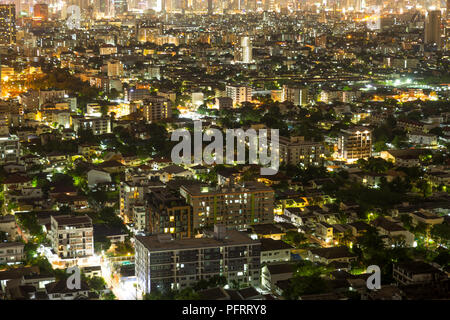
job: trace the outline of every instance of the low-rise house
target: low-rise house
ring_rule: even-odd
[[[124,229],[119,227],[116,227],[105,224],[95,224],[93,225],[94,229],[94,237],[95,239],[108,238],[111,242],[112,244],[117,243],[124,242],[128,236],[128,232]]]
[[[378,217],[373,221],[373,225],[377,228],[378,233],[383,236],[386,236],[386,245],[390,245],[397,241],[401,240],[405,240],[405,245],[411,247],[414,243],[414,234],[410,232],[404,228],[400,225],[384,217]]]
[[[23,261],[25,257],[24,252],[24,243],[18,242],[0,242],[0,264],[15,264],[19,263]]]
[[[281,240],[274,240],[271,238],[260,238],[261,246],[261,263],[286,262],[291,260],[291,251],[293,247]]]
[[[349,226],[352,231],[353,236],[356,237],[362,236],[370,227],[367,223],[361,221],[357,221],[352,223],[347,224],[347,226]]]
[[[10,240],[14,240],[17,236],[18,235],[17,230],[17,226],[16,222],[15,217],[14,215],[3,215],[5,216],[0,216],[0,232],[2,232],[6,233],[6,237]]]
[[[175,178],[191,178],[193,177],[193,173],[189,170],[177,165],[170,165],[160,170],[160,180],[164,183],[166,183],[171,180]]]
[[[110,173],[107,172],[102,170],[93,169],[89,171],[88,171],[87,175],[88,181],[88,185],[91,189],[92,188],[98,184],[101,183],[109,183],[112,181]]]
[[[262,287],[273,292],[275,291],[277,282],[290,279],[293,277],[295,270],[295,264],[286,262],[284,263],[276,263],[268,264],[262,267],[262,272],[261,283]]]
[[[320,222],[316,224],[316,235],[328,244],[332,243],[334,237],[333,234],[333,226],[325,222]]]
[[[102,273],[101,266],[89,266],[81,268],[81,271],[85,276],[90,277],[101,277],[102,275]]]
[[[312,249],[308,251],[308,256],[309,260],[326,264],[329,264],[334,261],[341,262],[345,262],[349,263],[356,260],[357,256],[349,251],[348,247],[343,246],[339,247],[322,248]]]
[[[413,225],[417,225],[420,222],[430,225],[440,224],[444,222],[444,217],[438,215],[432,212],[424,210],[420,210],[418,211],[410,212],[409,215],[411,216]]]
[[[286,232],[283,232],[279,227],[274,224],[258,224],[260,225],[255,225],[251,226],[253,233],[257,235],[259,239],[266,238],[270,238],[276,240],[281,240],[286,234]]]
[[[428,283],[437,282],[448,279],[448,275],[442,271],[431,265],[425,262],[421,261],[409,261],[411,262],[398,263],[393,265],[393,277],[396,282],[403,285],[416,284],[423,284]]]
[[[432,171],[434,172],[427,173],[426,176],[430,182],[434,184],[436,186],[445,185],[449,185],[450,183],[450,171]]]
[[[298,207],[288,207],[290,208],[285,208],[283,213],[284,217],[285,217],[291,221],[294,225],[301,226],[305,224],[304,217],[308,214],[303,212],[302,208]]]
[[[95,295],[92,294],[91,290],[85,281],[81,280],[80,287],[78,290],[77,288],[69,289],[65,280],[55,282],[49,283],[46,286],[46,290],[49,300],[86,300],[94,298],[95,300]]]
[[[3,180],[4,192],[7,192],[17,190],[22,190],[22,188],[28,187],[32,187],[32,180],[30,177],[23,175],[18,174],[14,174],[8,176]]]

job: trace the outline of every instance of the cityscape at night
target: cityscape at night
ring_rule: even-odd
[[[450,300],[450,0],[0,0],[0,300],[179,300],[202,301],[234,300],[222,310],[182,303],[179,315],[267,315],[270,300]]]

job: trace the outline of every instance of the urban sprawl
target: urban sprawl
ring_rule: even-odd
[[[450,299],[450,156],[450,0],[66,0],[0,0],[0,300],[391,300]],[[218,161],[218,151],[207,147],[210,141],[196,141],[213,161],[175,162],[171,153],[177,142],[170,138],[180,128],[192,133],[199,122],[205,134],[230,130],[279,130],[278,147],[269,149],[277,154],[277,173],[270,175],[261,174],[264,164],[249,162],[250,142],[244,138],[240,141],[246,153],[245,161]],[[68,286],[69,270],[80,270],[81,286]],[[368,281],[379,266],[381,286],[368,287]],[[237,148],[226,153],[239,155]]]

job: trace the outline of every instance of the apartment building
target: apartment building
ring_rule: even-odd
[[[133,209],[136,207],[141,207],[145,205],[145,195],[153,188],[161,188],[162,183],[149,180],[146,176],[143,176],[142,179],[137,179],[129,181],[124,181],[120,183],[120,188],[119,192],[120,198],[120,205],[119,203],[120,214],[123,218],[126,223],[133,221],[134,223],[134,216],[141,217],[138,219],[139,223],[139,228],[135,225],[136,230],[143,231],[148,227],[148,222],[146,216],[142,217],[142,212],[141,208]]]
[[[153,97],[145,98],[144,103],[143,112],[145,120],[148,122],[155,122],[160,121],[166,119],[170,119],[172,116],[172,104],[170,100],[164,97],[157,96]]]
[[[295,87],[291,86],[283,85],[281,96],[281,100],[282,102],[287,101],[291,102],[296,106],[304,106],[308,104],[308,92],[307,88],[301,87]]]
[[[284,162],[295,166],[299,164],[303,164],[305,166],[320,166],[324,164],[325,150],[324,146],[322,143],[310,141],[305,141],[304,137],[300,136],[294,136],[289,138],[285,137],[279,137],[280,162],[283,163]]]
[[[25,257],[24,252],[24,244],[20,242],[9,242],[1,243],[0,241],[0,265],[3,264],[15,264],[20,262],[24,260]]]
[[[341,130],[341,132],[338,138],[338,156],[340,159],[344,159],[348,162],[354,162],[362,158],[367,158],[371,157],[372,153],[372,130],[366,127],[355,126],[355,127]]]
[[[100,135],[104,134],[111,133],[111,119],[108,117],[86,117],[78,115],[70,115],[70,123],[76,133],[80,128],[85,129],[91,129],[94,135]]]
[[[53,249],[60,259],[71,259],[84,258],[94,255],[93,227],[92,220],[88,215],[80,216],[60,215],[62,216],[51,216],[51,232],[50,236]]]
[[[251,101],[252,97],[252,88],[245,86],[239,86],[227,85],[226,88],[226,96],[232,98],[233,102],[233,106],[235,106],[242,103],[247,101]]]
[[[154,234],[165,233],[165,234],[170,233],[174,238],[179,239],[188,238],[193,236],[193,216],[191,206],[187,204],[185,199],[179,195],[177,191],[160,188],[151,191],[147,197],[147,204],[149,216],[149,231]]]
[[[15,135],[8,135],[4,136],[0,136],[0,165],[2,165],[8,163],[17,163],[20,157],[20,145],[19,138]]]
[[[193,285],[202,279],[207,280],[214,276],[224,276],[229,283],[236,281],[240,283],[259,287],[260,281],[260,241],[251,239],[246,233],[233,230],[226,230],[224,225],[215,225],[212,237],[172,240],[171,235],[140,236],[136,237],[136,255],[135,266],[138,288],[142,293],[148,293],[156,289],[161,290],[172,289],[179,290]]]
[[[193,230],[218,223],[240,230],[254,224],[273,223],[274,205],[274,193],[273,189],[258,182],[246,182],[242,184],[235,184],[228,186],[223,186],[211,187],[203,184],[183,185],[180,189],[180,193],[192,207],[193,213]]]

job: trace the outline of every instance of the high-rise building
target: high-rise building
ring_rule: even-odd
[[[296,165],[301,164],[305,166],[319,166],[323,165],[325,149],[322,143],[311,141],[307,141],[302,137],[292,137],[288,138],[284,137],[279,137],[280,162],[282,162],[296,166]]]
[[[172,116],[172,104],[170,100],[164,97],[157,96],[151,97],[144,100],[144,106],[143,111],[145,120],[148,122],[154,122],[166,119],[170,119]]]
[[[201,280],[207,280],[215,276],[222,276],[226,278],[229,284],[236,282],[245,285],[260,286],[260,259],[261,245],[259,240],[252,240],[246,233],[232,230],[226,230],[223,225],[215,225],[213,236],[205,236],[201,238],[173,240],[170,235],[137,236],[135,244],[136,253],[135,258],[135,271],[139,291],[143,293],[149,293],[154,290],[162,291],[171,290],[181,290],[191,286]]]
[[[117,60],[111,60],[107,62],[107,73],[108,77],[119,77],[123,75],[123,65],[121,61]]]
[[[338,154],[339,158],[347,161],[348,162],[354,162],[359,159],[363,159],[371,157],[372,153],[372,130],[365,127],[355,126],[355,127],[341,130],[341,132],[338,138]]]
[[[170,233],[175,239],[189,238],[193,236],[192,219],[192,208],[187,204],[185,199],[180,196],[178,192],[164,188],[151,190],[147,197],[147,205],[149,217],[149,226],[148,230],[153,234]]]
[[[119,15],[126,13],[128,10],[128,5],[127,0],[114,0],[114,12],[116,16]]]
[[[193,229],[211,226],[216,223],[220,223],[238,229],[246,228],[251,225],[256,224],[269,223],[273,221],[274,203],[274,190],[258,182],[247,182],[243,184],[235,184],[230,186],[214,187],[210,187],[199,184],[189,185],[183,185],[180,189],[180,193],[193,208]]]
[[[34,10],[34,18],[36,18],[42,21],[47,21],[49,16],[48,5],[44,3],[38,3],[40,4],[35,4],[34,7],[33,12]]]
[[[425,44],[431,45],[435,45],[439,50],[441,47],[441,13],[438,9],[433,11],[429,11],[426,13],[425,26]]]
[[[242,62],[245,63],[251,63],[253,59],[252,54],[252,50],[253,50],[252,46],[252,42],[251,38],[246,36],[246,37],[241,38],[242,56]]]
[[[226,93],[227,97],[229,97],[233,99],[233,105],[241,104],[242,102],[251,101],[252,97],[252,88],[246,86],[242,86],[238,85],[237,86],[233,85],[227,85],[226,88]]]
[[[15,4],[0,4],[0,45],[8,45],[16,43],[16,19]]]
[[[282,102],[287,101],[291,102],[296,106],[303,106],[308,104],[308,89],[303,87],[295,87],[291,86],[283,85],[281,100]]]
[[[93,226],[91,218],[88,215],[80,216],[61,215],[63,216],[51,216],[51,240],[53,249],[60,259],[69,259],[86,258],[94,254]]]

